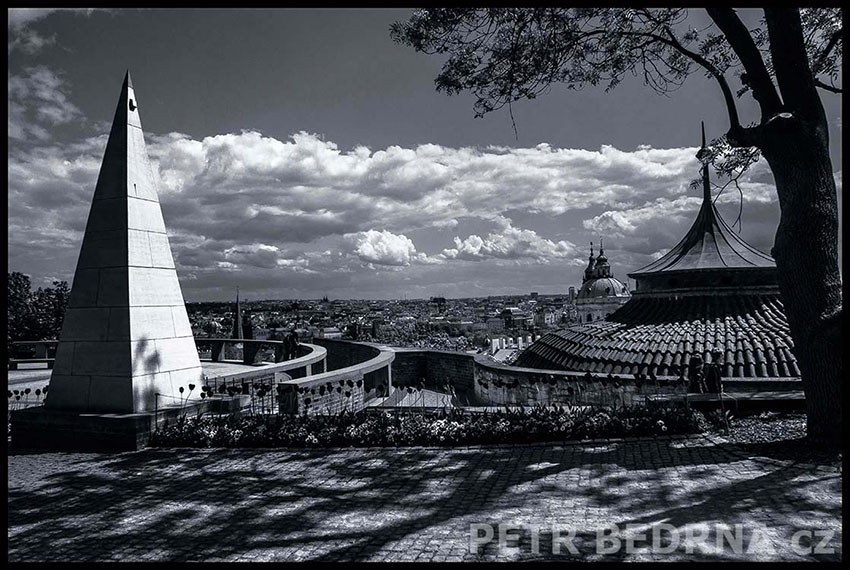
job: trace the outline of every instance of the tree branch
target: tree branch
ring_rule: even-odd
[[[752,88],[753,96],[759,104],[761,109],[762,118],[764,122],[782,109],[782,103],[759,51],[746,27],[738,17],[734,9],[723,7],[705,8],[709,16],[723,33],[734,51],[738,56],[747,73],[748,84]]]
[[[731,146],[735,148],[750,147],[761,147],[763,140],[763,128],[758,124],[757,126],[732,128],[727,132],[727,140]]]
[[[819,74],[822,67],[833,48],[837,45],[838,41],[842,39],[843,27],[833,32],[827,44],[814,63],[812,67],[812,74],[815,76]]]
[[[843,93],[842,88],[836,87],[833,85],[827,84],[822,81],[818,79],[814,79],[814,84],[815,86],[830,92],[834,93],[839,94]]]
[[[687,49],[681,44],[669,28],[666,28],[669,39],[659,36],[653,36],[663,43],[669,45],[684,55],[690,58],[709,72],[715,79],[718,83],[723,95],[726,104],[730,125],[730,132],[741,127],[734,96],[723,73],[712,64],[708,60],[697,53]]]
[[[784,101],[789,110],[798,114],[815,115],[823,115],[824,111],[816,88],[805,47],[799,10],[795,8],[765,8],[764,12],[770,40],[770,48],[776,79]]]

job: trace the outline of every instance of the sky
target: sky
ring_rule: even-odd
[[[516,136],[506,109],[475,119],[471,94],[445,96],[433,87],[442,61],[392,42],[388,26],[411,15],[412,9],[328,9],[13,9],[9,11],[9,270],[29,274],[35,286],[49,286],[53,280],[72,281],[88,211],[125,70],[130,70],[178,274],[186,301],[229,300],[237,288],[248,299],[333,298],[401,299],[522,294],[560,294],[580,285],[590,243],[602,241],[615,277],[622,279],[672,248],[689,228],[700,205],[700,191],[688,187],[700,168],[695,156],[701,120],[710,139],[726,132],[725,110],[716,84],[696,72],[679,91],[661,97],[632,77],[608,94],[595,87],[573,92],[557,86],[542,98],[515,103]],[[741,237],[769,253],[780,215],[772,175],[762,160],[744,177]],[[841,198],[841,97],[822,93],[829,121],[833,168]],[[738,214],[739,194],[728,188],[715,202],[730,224]],[[738,101],[743,122],[757,121],[756,105],[746,96]],[[706,16],[694,9],[687,23],[706,25]]]

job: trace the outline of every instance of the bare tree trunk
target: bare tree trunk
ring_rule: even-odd
[[[774,175],[781,208],[781,216],[772,253],[776,261],[780,290],[795,346],[794,351],[801,373],[806,399],[808,437],[820,445],[841,446],[841,367],[840,320],[842,309],[841,277],[838,270],[838,217],[836,189],[828,147],[826,120],[805,121],[797,116],[782,114],[765,124],[762,151]]]

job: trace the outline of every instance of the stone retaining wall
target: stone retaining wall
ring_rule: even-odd
[[[448,351],[393,348],[396,356],[392,366],[393,381],[395,386],[415,386],[424,381],[425,389],[446,392],[446,384],[450,384],[461,402],[472,405],[482,403],[475,399],[474,379],[475,375],[475,361],[473,356],[468,354]]]
[[[311,343],[323,347],[327,350],[326,370],[331,371],[351,366],[357,363],[361,363],[376,357],[381,351],[376,347],[365,343],[361,343],[331,339],[314,338]]]
[[[451,385],[460,400],[473,405],[525,405],[546,404],[629,405],[643,402],[646,395],[657,394],[683,394],[687,392],[685,384],[678,383],[674,377],[659,377],[657,383],[644,382],[639,385],[633,376],[621,376],[613,382],[607,379],[607,375],[597,375],[589,382],[584,373],[522,368],[502,365],[483,354],[469,354],[445,351],[398,348],[392,367],[394,385],[417,385],[424,379],[425,388],[444,391],[447,383]]]
[[[148,444],[152,432],[167,421],[174,422],[181,416],[193,417],[203,413],[234,413],[238,415],[250,400],[243,396],[230,397],[218,396],[204,400],[193,400],[182,406],[173,406],[152,412],[129,414],[91,414],[49,409],[41,405],[12,411],[10,424],[11,430],[11,447],[15,449],[38,449],[58,451],[98,452],[131,451],[142,449]]]
[[[498,365],[476,359],[476,374],[475,393],[478,398],[490,404],[531,406],[541,404],[593,405],[605,406],[644,404],[646,395],[665,394],[687,394],[687,384],[670,377],[658,378],[656,382],[644,381],[639,384],[633,376],[614,376],[613,381],[605,375],[594,375],[589,379],[582,373],[521,368]]]

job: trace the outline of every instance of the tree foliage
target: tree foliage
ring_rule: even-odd
[[[70,293],[67,281],[53,281],[53,287],[40,287],[32,292],[31,282],[28,276],[19,272],[10,272],[8,278],[7,341],[32,340],[58,340]]]
[[[728,135],[715,141],[714,165],[719,174],[733,177],[753,161],[755,147],[760,147],[756,125],[742,126],[735,99],[749,92],[761,103],[763,123],[785,109],[773,86],[776,76],[769,38],[770,9],[757,27],[748,29],[731,8],[707,8],[714,24],[699,29],[688,24],[687,8],[544,8],[436,8],[415,11],[409,20],[391,25],[392,39],[427,54],[441,54],[447,57],[435,81],[437,90],[451,95],[467,90],[475,96],[474,111],[478,117],[522,99],[533,99],[551,89],[553,84],[561,84],[573,90],[600,85],[608,91],[618,86],[626,76],[636,76],[656,92],[666,95],[678,89],[690,75],[699,71],[717,82],[726,103],[730,126]],[[799,15],[804,31],[804,45],[814,83],[821,88],[837,92],[842,50],[841,8],[804,8]],[[727,77],[730,73],[737,78],[740,87],[734,92]]]
[[[28,340],[33,323],[31,300],[31,282],[27,275],[17,272],[8,273],[7,290],[7,341]]]

